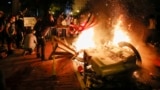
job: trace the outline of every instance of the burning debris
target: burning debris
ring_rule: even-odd
[[[130,72],[130,73],[137,69],[138,66],[139,68],[140,62],[141,64],[141,59],[140,55],[136,49],[130,44],[126,42],[123,42],[119,43],[119,45],[121,47],[115,46],[111,48],[109,47],[104,47],[103,51],[90,50],[86,50],[84,53],[84,81],[86,84],[90,83],[89,87],[96,83],[93,83],[92,81],[101,83],[101,85],[98,85],[98,87],[105,83],[107,81],[103,82],[104,78],[109,78],[113,76],[118,74],[122,74],[124,72]],[[121,48],[125,46],[126,46],[132,49],[130,50],[125,48]],[[104,53],[103,56],[100,54],[98,53]],[[88,64],[90,68],[88,70]],[[130,78],[132,75],[131,73]],[[91,78],[88,80],[86,79]],[[95,79],[96,81],[92,80]],[[137,64],[138,62],[139,64]]]
[[[129,43],[128,42],[130,41],[125,32],[123,29],[123,25],[122,21],[123,15],[121,15],[117,21],[117,22],[113,28],[112,26],[113,31],[112,29],[113,32],[111,32],[113,36],[109,37],[109,39],[114,38],[111,40],[106,40],[105,41],[106,37],[104,37],[104,42],[99,43],[97,44],[94,39],[95,35],[96,35],[94,31],[97,30],[92,24],[93,23],[91,17],[93,15],[89,15],[89,16],[86,22],[81,28],[80,30],[78,29],[80,32],[77,38],[73,41],[72,46],[69,45],[63,41],[61,40],[63,39],[54,38],[53,51],[50,56],[51,59],[53,55],[63,55],[72,56],[72,59],[78,63],[77,66],[78,69],[84,78],[84,82],[88,88],[95,85],[95,82],[98,83],[98,87],[104,85],[102,84],[107,82],[103,81],[103,78],[107,78],[113,75],[113,76],[118,74],[124,72],[128,71],[131,72],[136,69],[140,65],[136,63],[138,62],[139,60],[141,64],[141,58],[137,50]],[[58,52],[56,51],[58,48],[64,51],[66,52]],[[122,41],[128,41],[126,42],[120,42]],[[89,23],[90,21],[91,19],[91,23]],[[119,47],[118,45],[117,43],[119,43]],[[130,48],[126,48],[126,46],[128,47]],[[122,37],[124,38],[119,38]],[[90,83],[89,85],[87,84]]]
[[[138,87],[147,89],[151,88],[142,84],[139,86],[140,83],[135,81],[134,80],[132,76],[133,76],[133,72],[140,68],[142,63],[140,54],[139,53],[135,47],[131,44],[130,44],[132,41],[127,32],[127,28],[123,27],[123,15],[118,18],[117,22],[114,27],[110,28],[113,29],[111,33],[112,36],[107,39],[105,38],[109,36],[108,34],[106,37],[103,37],[103,42],[101,42],[97,44],[97,42],[95,42],[95,37],[101,39],[98,37],[96,37],[95,30],[98,30],[94,27],[92,27],[87,30],[84,30],[76,39],[74,43],[73,41],[73,47],[74,45],[76,51],[79,52],[74,61],[76,61],[78,70],[81,74],[83,76],[86,87],[90,88],[99,89],[101,88],[112,89],[116,88],[131,89],[133,88],[137,90],[139,89]],[[84,52],[84,56],[80,53]],[[80,63],[77,62],[79,61]],[[127,87],[125,86],[128,85]]]

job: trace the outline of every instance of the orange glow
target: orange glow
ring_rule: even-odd
[[[122,27],[122,21],[120,20],[118,20],[117,25],[116,23],[115,27],[113,31],[114,31],[114,36],[112,42],[113,44],[117,44],[122,41],[130,42],[130,40],[127,34],[128,33],[124,31]]]
[[[92,27],[88,29],[81,32],[79,36],[79,38],[78,36],[75,42],[74,41],[72,45],[74,46],[77,51],[80,51],[86,49],[93,48],[97,48],[98,46],[97,47],[94,41],[96,40],[93,39],[94,35],[94,27]],[[128,42],[130,42],[130,38],[128,37],[127,32],[126,33],[124,29],[123,31],[122,19],[121,15],[120,17],[115,25],[115,27],[113,29],[113,37],[109,44],[110,45],[114,45],[112,46],[117,45],[118,45],[118,43],[123,41]]]
[[[86,49],[95,47],[95,44],[93,38],[94,34],[94,30],[92,26],[91,28],[90,28],[87,30],[82,31],[82,32],[77,39],[73,44],[77,50],[78,51],[83,50],[81,49]]]

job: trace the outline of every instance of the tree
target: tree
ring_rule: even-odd
[[[31,11],[32,11],[36,13],[37,13],[38,10],[38,14],[39,13],[43,15],[48,12],[49,9],[50,11],[50,8],[54,7],[54,10],[58,10],[59,12],[63,12],[65,10],[66,6],[66,4],[70,5],[73,4],[73,0],[20,0],[21,4],[21,6],[23,9],[28,8],[30,12]]]

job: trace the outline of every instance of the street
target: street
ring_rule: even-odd
[[[65,56],[63,58],[63,56],[57,59],[52,60],[48,60],[49,55],[51,54],[52,50],[52,44],[49,40],[47,43],[46,56],[47,60],[43,61],[42,62],[40,58],[36,58],[36,54],[22,56],[23,50],[21,49],[15,49],[14,54],[9,56],[6,58],[0,60],[0,68],[4,75],[5,79],[5,85],[7,89],[8,90],[41,90],[65,90],[80,90],[85,87],[80,84],[84,82],[78,80],[79,77],[76,75],[72,60],[69,58]],[[160,80],[160,60],[158,51],[151,45],[147,45],[141,42],[137,42],[139,43],[134,45],[136,47],[140,54],[142,59],[142,68],[135,73],[135,79],[139,82],[144,84],[148,87],[150,87],[155,90],[159,90],[160,88],[160,84],[159,86]],[[125,78],[120,78],[125,81]],[[112,83],[108,83],[109,86]],[[145,88],[141,89],[139,90],[145,90],[143,89]],[[131,86],[133,85],[128,85]]]

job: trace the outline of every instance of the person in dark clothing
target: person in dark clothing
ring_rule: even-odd
[[[4,14],[1,10],[0,12],[0,41],[1,39],[0,44],[1,42],[1,47],[4,47],[5,39],[5,29],[4,31],[5,25],[5,19]]]
[[[34,28],[35,31],[36,29],[36,33],[35,34],[37,38],[37,58],[41,58],[41,60],[45,60],[45,51],[46,41],[45,37],[49,31],[50,29],[51,31],[51,26],[52,28],[55,24],[54,18],[53,15],[49,14],[47,16],[42,19],[39,19],[35,25]]]
[[[0,90],[6,90],[6,86],[4,74],[1,69],[0,72]]]
[[[16,30],[15,23],[16,17],[13,15],[11,15],[8,19],[7,23],[6,24],[5,30],[6,36],[7,45],[8,49],[8,54],[12,54],[12,52],[14,48],[13,47],[16,37]]]
[[[24,15],[20,14],[16,16],[18,17],[17,18],[15,23],[16,27],[16,33],[17,31],[16,38],[17,36],[16,43],[17,48],[21,48],[22,47],[22,43],[24,38],[24,33],[25,29],[24,24],[23,16]]]
[[[153,43],[158,41],[157,34],[158,34],[156,26],[157,23],[156,18],[154,15],[150,15],[148,18],[148,33],[149,33],[147,38],[146,43]]]

